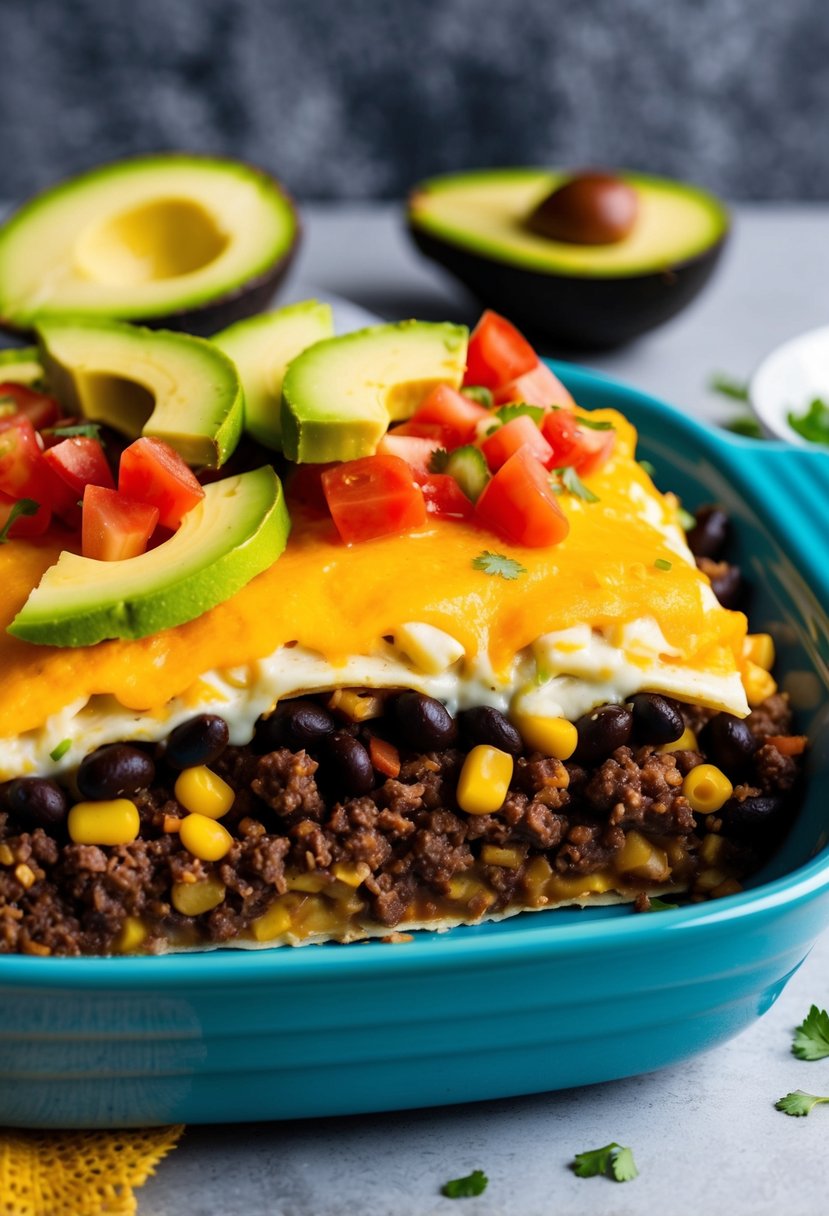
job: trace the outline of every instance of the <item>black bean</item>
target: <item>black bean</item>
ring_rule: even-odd
[[[26,827],[40,827],[47,830],[54,830],[63,824],[67,816],[68,804],[64,791],[53,781],[41,778],[18,778],[9,782],[3,789],[3,802],[11,814]]]
[[[722,830],[724,835],[740,839],[755,839],[771,832],[779,827],[785,808],[785,801],[781,796],[757,795],[740,800],[733,798],[726,803],[716,816],[722,820]]]
[[[165,753],[165,758],[172,767],[179,769],[212,764],[227,747],[229,736],[228,725],[224,719],[218,715],[205,713],[195,716],[174,729],[168,737]]]
[[[733,610],[739,609],[743,601],[745,592],[745,585],[739,566],[723,563],[722,572],[714,574],[711,578],[711,587],[719,603],[725,608]]]
[[[589,765],[604,760],[617,748],[627,743],[632,733],[633,716],[630,709],[623,705],[607,704],[582,716],[575,724],[578,732],[578,742],[573,758],[576,763]]]
[[[755,738],[746,722],[727,713],[717,713],[706,725],[700,733],[699,740],[703,752],[732,779],[742,777],[747,771],[758,745]]]
[[[347,796],[360,796],[368,793],[375,784],[374,772],[368,751],[359,741],[346,731],[336,731],[325,739],[322,755],[322,768],[325,781],[334,794],[340,797]]]
[[[696,514],[696,523],[687,534],[687,541],[692,553],[697,557],[705,557],[715,560],[719,560],[727,544],[730,531],[730,521],[726,513],[717,505],[710,505],[701,508]]]
[[[76,779],[78,788],[83,797],[93,799],[109,799],[130,794],[150,786],[155,778],[155,766],[153,760],[146,752],[124,743],[117,743],[103,746],[86,756],[79,766]]]
[[[518,755],[524,750],[521,736],[504,714],[494,708],[481,706],[462,711],[457,716],[456,721],[463,741],[470,746],[485,744],[513,755]]]
[[[671,699],[656,693],[640,693],[631,698],[630,705],[633,718],[633,733],[636,741],[642,744],[660,745],[673,742],[679,739],[684,732],[685,726],[683,718],[677,703]]]
[[[389,712],[401,743],[414,751],[426,751],[444,749],[453,745],[457,737],[456,723],[443,704],[438,700],[414,691],[404,691],[393,698],[389,704]]]
[[[262,754],[284,747],[294,750],[313,749],[335,730],[335,720],[323,706],[309,699],[299,698],[280,703],[269,717],[261,719],[257,724],[254,742],[254,750]]]

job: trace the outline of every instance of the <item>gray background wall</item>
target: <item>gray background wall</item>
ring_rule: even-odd
[[[825,0],[399,0],[0,0],[0,117],[3,129],[0,194],[22,197],[65,173],[127,154],[168,147],[227,153],[255,161],[276,172],[301,198],[399,197],[423,175],[466,166],[515,163],[616,164],[695,179],[734,199],[829,198],[829,6]]]

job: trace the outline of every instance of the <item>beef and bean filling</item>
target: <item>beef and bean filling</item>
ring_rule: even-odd
[[[259,722],[249,746],[229,746],[227,725],[219,715],[201,714],[180,725],[161,746],[106,745],[86,757],[67,785],[46,778],[18,778],[0,787],[0,952],[55,954],[144,952],[245,938],[261,941],[356,933],[368,926],[400,927],[437,918],[470,919],[519,907],[544,907],[580,894],[622,891],[646,911],[649,891],[683,890],[692,901],[730,893],[774,850],[794,811],[804,739],[791,734],[791,715],[785,696],[769,690],[744,721],[649,693],[597,708],[560,732],[545,751],[533,750],[504,714],[484,706],[452,716],[440,701],[412,691],[345,690],[282,702]],[[722,561],[728,523],[720,510],[702,510],[688,541],[731,602],[744,594],[739,570]]]

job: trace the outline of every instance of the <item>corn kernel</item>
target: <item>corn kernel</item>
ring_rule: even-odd
[[[728,876],[722,870],[712,867],[701,871],[696,878],[695,889],[701,892],[712,892],[722,884],[728,880]]]
[[[337,879],[353,889],[359,887],[371,873],[371,867],[365,862],[350,863],[339,862],[332,867],[332,872]]]
[[[177,882],[173,884],[171,892],[171,902],[177,911],[186,916],[197,916],[216,908],[225,898],[225,885],[215,878],[209,877],[195,883]]]
[[[116,950],[121,953],[128,953],[134,951],[143,943],[147,936],[147,928],[141,920],[135,917],[127,916],[124,921],[114,944]]]
[[[7,843],[3,842],[0,846],[0,864],[8,866],[12,865],[14,863],[15,859],[13,852]]]
[[[291,926],[291,914],[287,907],[279,902],[275,902],[268,908],[266,912],[252,922],[251,928],[255,939],[260,942],[274,940],[286,933]]]
[[[449,896],[453,900],[467,902],[486,889],[481,880],[468,873],[459,873],[449,880],[448,887]]]
[[[527,713],[515,713],[513,723],[521,735],[526,747],[562,761],[569,759],[573,754],[577,746],[578,736],[575,725],[564,718],[557,718]]]
[[[744,640],[743,651],[744,658],[759,666],[768,672],[774,667],[775,657],[775,648],[773,638],[767,633],[748,634]]]
[[[700,855],[703,861],[709,866],[716,865],[722,858],[725,847],[725,841],[723,837],[712,833],[708,833],[703,838],[700,847]]]
[[[751,708],[756,707],[777,691],[777,686],[776,682],[769,672],[753,661],[747,660],[744,665],[743,676],[743,682],[747,700]]]
[[[29,889],[36,882],[36,876],[30,866],[25,863],[20,863],[15,867],[14,874],[19,884],[25,889]]]
[[[235,797],[234,790],[217,775],[205,766],[196,766],[182,770],[175,783],[174,791],[177,800],[187,811],[214,819],[219,819],[229,811],[233,804]]]
[[[510,754],[488,745],[482,744],[473,748],[466,757],[459,777],[456,795],[459,807],[468,814],[479,815],[490,814],[500,809],[506,797],[513,772],[513,758]]]
[[[224,857],[232,846],[233,838],[224,826],[212,818],[193,812],[183,819],[180,828],[180,838],[185,848],[194,856],[204,861],[217,861]]]
[[[287,886],[289,890],[307,893],[317,893],[330,883],[327,876],[319,872],[310,871],[287,876]]]
[[[592,894],[601,894],[614,889],[618,886],[618,881],[615,875],[608,871],[597,871],[591,874],[566,876],[562,875],[556,875],[551,879],[547,891],[549,899],[555,902],[561,902],[569,900],[578,900],[582,897]]]
[[[341,714],[352,722],[361,722],[370,720],[381,716],[383,712],[383,698],[377,694],[355,689],[336,689],[328,700],[328,708]]]
[[[79,802],[70,809],[67,822],[68,833],[73,843],[106,846],[126,845],[137,838],[140,828],[140,817],[135,804],[130,800],[122,798],[112,800]]]
[[[524,860],[524,855],[520,849],[514,848],[504,848],[489,844],[485,844],[481,851],[481,860],[487,865],[498,866],[514,870],[520,868]]]
[[[641,834],[633,829],[626,833],[624,845],[614,859],[615,868],[621,873],[656,882],[665,881],[671,872],[666,853],[655,846]]]
[[[547,886],[552,876],[553,872],[546,858],[542,856],[537,856],[529,863],[524,873],[522,881],[530,903],[534,905],[541,905],[547,902]]]
[[[702,764],[691,770],[683,780],[682,791],[694,811],[699,814],[710,814],[719,810],[726,803],[733,793],[733,786],[727,776],[716,766],[709,764]]]
[[[301,936],[308,936],[314,933],[322,933],[335,932],[343,927],[342,917],[338,908],[321,896],[308,896],[306,900],[295,916],[295,925]]]
[[[686,727],[681,736],[676,740],[672,742],[664,744],[657,748],[658,753],[669,753],[681,750],[690,750],[699,751],[698,742],[695,734],[690,728]]]

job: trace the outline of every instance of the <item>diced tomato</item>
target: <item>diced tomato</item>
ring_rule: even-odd
[[[411,419],[401,424],[396,425],[387,433],[391,435],[422,438],[435,440],[438,446],[447,449],[454,446],[454,434],[450,429],[435,423],[419,423]]]
[[[9,530],[7,538],[14,539],[32,537],[41,535],[48,529],[51,518],[51,511],[48,505],[39,504],[37,512],[32,515],[17,515]],[[17,500],[8,496],[0,494],[0,531],[5,527]]]
[[[412,470],[404,460],[394,455],[375,455],[341,463],[322,475],[323,490],[335,525],[342,539],[348,544],[409,530],[421,526],[426,520],[426,508],[422,491],[415,482]]]
[[[579,424],[578,418],[566,409],[550,411],[542,420],[542,432],[553,450],[553,467],[571,466],[581,474],[587,475],[597,470],[609,458],[615,443],[615,430],[596,430]]]
[[[322,475],[336,465],[332,462],[320,464],[303,464],[294,466],[287,478],[285,488],[288,501],[290,505],[298,504],[327,516],[328,508],[322,486]]]
[[[476,505],[476,513],[484,524],[517,544],[532,547],[550,546],[563,540],[568,534],[569,524],[551,488],[548,475],[543,466],[526,447],[522,447],[508,460],[486,485]]]
[[[395,456],[405,460],[410,467],[418,472],[428,473],[432,454],[442,446],[438,440],[418,437],[401,435],[395,432],[387,432],[377,445],[377,454]]]
[[[491,471],[496,471],[516,452],[523,446],[527,447],[545,467],[550,467],[553,456],[553,450],[531,417],[525,414],[514,418],[500,427],[480,444]]]
[[[92,437],[82,436],[73,436],[63,440],[43,453],[43,458],[50,467],[75,493],[76,498],[80,498],[87,483],[114,489],[115,485],[112,473],[100,442]]]
[[[130,499],[113,489],[88,484],[84,490],[82,520],[82,556],[105,561],[123,560],[138,556],[145,552],[150,538],[159,520],[158,507]]]
[[[499,405],[514,402],[523,402],[544,407],[558,406],[574,410],[576,404],[570,393],[545,363],[539,361],[532,369],[502,385],[494,391],[494,404]]]
[[[14,498],[37,496],[32,492],[32,484],[42,466],[42,455],[35,430],[29,419],[20,413],[0,419],[0,492]]]
[[[180,525],[182,517],[204,498],[204,489],[179,454],[162,440],[152,437],[142,437],[127,447],[121,455],[118,484],[119,493],[134,500],[158,507],[160,524],[174,531]]]
[[[465,385],[480,385],[493,390],[533,369],[538,362],[538,355],[519,331],[507,319],[488,309],[482,315],[470,338],[467,357],[467,367],[464,379]]]
[[[15,412],[25,415],[37,430],[54,425],[61,416],[61,407],[54,398],[23,385],[11,382],[0,382],[0,415],[4,414],[6,405],[13,406]]]
[[[474,509],[473,505],[463,492],[454,477],[448,474],[416,473],[416,479],[421,488],[428,512],[443,517],[462,519],[471,518]]]
[[[464,445],[473,439],[479,423],[490,416],[489,410],[477,403],[468,399],[461,393],[446,385],[438,385],[428,395],[409,421],[409,425],[438,425],[443,429],[445,440],[443,446],[450,448]]]

